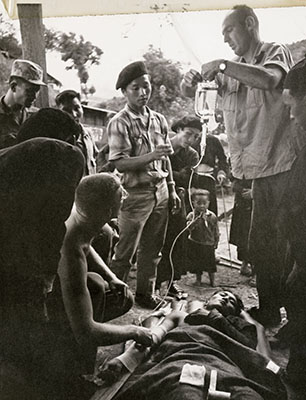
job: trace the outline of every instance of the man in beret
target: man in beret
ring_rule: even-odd
[[[86,162],[85,171],[86,175],[95,174],[96,172],[96,157],[98,153],[98,149],[89,131],[85,129],[81,123],[84,113],[83,108],[81,102],[80,94],[73,90],[64,90],[55,97],[56,104],[59,109],[64,111],[71,115],[76,122],[80,124],[81,128],[81,133],[78,139],[76,144],[82,151],[84,155]]]
[[[0,148],[4,148],[16,144],[16,135],[21,125],[28,118],[28,108],[32,105],[41,86],[45,86],[43,79],[43,70],[39,65],[27,60],[15,60],[13,63],[9,80],[9,88],[7,92],[0,100]]]
[[[294,263],[293,268],[287,280],[286,287],[285,305],[289,321],[282,331],[282,334],[278,336],[281,340],[284,336],[289,339],[290,347],[290,355],[287,370],[288,375],[295,388],[300,390],[302,395],[300,398],[304,398],[306,387],[306,295],[306,201],[305,193],[306,191],[306,146],[304,146],[298,155],[292,167],[281,205],[279,210],[280,218],[280,224],[285,228],[285,232],[290,244],[290,249]],[[293,67],[289,72],[284,83],[283,100],[291,108],[291,114],[306,139],[306,118],[305,114],[306,104],[306,57]]]
[[[127,198],[123,201],[118,217],[120,235],[112,262],[111,267],[119,279],[127,280],[133,257],[137,249],[137,272],[136,301],[139,305],[153,309],[160,303],[160,299],[154,295],[157,265],[159,261],[164,241],[168,217],[168,200],[173,211],[178,210],[180,206],[180,201],[176,193],[172,173],[171,165],[168,157],[173,151],[168,136],[168,126],[164,116],[151,110],[147,105],[151,94],[151,84],[147,69],[143,62],[137,61],[128,65],[120,72],[116,85],[116,89],[120,89],[127,101],[126,105],[110,122],[108,128],[108,134],[110,150],[109,160],[113,161],[118,171],[122,173],[122,183],[128,194]]]

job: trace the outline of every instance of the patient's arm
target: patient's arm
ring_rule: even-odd
[[[125,351],[123,354],[107,362],[103,367],[99,375],[102,379],[110,384],[118,380],[121,374],[129,371],[132,372],[145,358],[149,352],[148,348],[144,348],[143,346],[137,346],[134,341]],[[159,345],[167,333],[182,323],[187,314],[185,312],[176,310],[167,315],[164,319],[162,323],[158,325],[158,318],[163,316],[161,310],[152,314],[147,320],[146,326],[151,325],[151,330],[153,345],[152,347]],[[157,325],[152,326],[152,322]]]
[[[272,358],[271,349],[268,341],[265,334],[265,330],[263,326],[257,321],[251,317],[249,313],[243,310],[240,315],[243,318],[249,323],[255,326],[257,334],[257,345],[256,350],[261,354],[266,357],[271,359]]]

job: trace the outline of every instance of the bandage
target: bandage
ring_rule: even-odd
[[[147,354],[148,354],[149,350],[150,349],[146,348],[141,351],[137,349],[134,342],[124,353],[117,357],[115,358],[117,359],[124,365],[129,372],[133,372],[138,365],[140,364]]]
[[[183,366],[179,382],[183,384],[187,384],[200,387],[204,387],[205,380],[206,368],[202,365],[195,365],[187,363]]]

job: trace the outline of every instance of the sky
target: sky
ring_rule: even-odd
[[[218,58],[231,59],[234,55],[231,50],[223,41],[221,27],[226,11],[216,11],[195,12],[117,15],[105,16],[64,18],[45,18],[44,23],[47,27],[66,32],[73,32],[83,35],[85,39],[90,41],[104,51],[99,66],[92,66],[89,71],[90,78],[88,84],[95,86],[97,96],[102,99],[107,99],[121,94],[115,88],[116,79],[121,69],[130,62],[141,59],[143,54],[147,51],[150,45],[161,49],[165,57],[181,63],[183,73],[191,68],[199,69],[202,63]],[[288,44],[299,40],[306,39],[306,7],[256,9],[260,23],[261,39],[265,41],[274,41]],[[65,65],[58,54],[47,52],[47,71],[63,83],[63,88],[73,88],[79,91],[79,82],[75,71],[65,71]],[[19,30],[19,21],[13,21],[14,26]],[[5,13],[1,2],[0,12]]]

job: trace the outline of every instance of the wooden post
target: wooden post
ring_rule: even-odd
[[[22,40],[23,58],[34,62],[40,65],[44,72],[44,82],[47,82],[46,63],[43,29],[42,18],[42,4],[17,4],[20,27]],[[49,107],[48,87],[41,86],[35,105],[39,108],[45,107]]]

